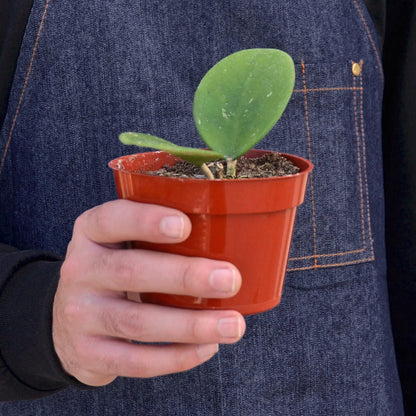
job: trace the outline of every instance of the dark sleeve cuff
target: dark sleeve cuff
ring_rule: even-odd
[[[0,268],[1,272],[0,307],[0,400],[17,400],[38,398],[55,393],[70,385],[85,388],[89,388],[66,373],[62,367],[54,349],[52,337],[52,309],[55,292],[57,287],[62,259],[49,253],[38,251],[17,251],[0,246]]]

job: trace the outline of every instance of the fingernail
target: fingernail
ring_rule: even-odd
[[[225,338],[240,338],[242,335],[242,326],[240,318],[236,318],[232,317],[234,318],[224,318],[218,321],[217,328],[220,335],[221,336]]]
[[[160,229],[161,233],[168,237],[173,238],[182,238],[184,233],[184,219],[180,216],[167,216],[162,219],[160,223]]]
[[[236,280],[235,271],[232,269],[217,269],[212,272],[209,279],[211,287],[216,291],[220,292],[229,293],[234,293],[236,289]]]
[[[205,359],[209,358],[218,352],[219,348],[218,344],[205,344],[198,346],[197,351],[198,354],[201,359]]]

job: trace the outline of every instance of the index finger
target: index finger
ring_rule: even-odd
[[[162,243],[175,243],[185,240],[189,235],[191,231],[191,223],[188,217],[180,211],[170,208],[157,205],[140,203],[122,199],[108,202],[93,208],[83,213],[77,220],[74,229],[80,230],[86,238],[96,243],[103,244],[119,243],[124,241],[137,240]]]

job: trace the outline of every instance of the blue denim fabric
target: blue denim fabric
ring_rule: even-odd
[[[106,162],[115,157],[137,150],[118,144],[118,133],[128,130],[147,132],[187,145],[202,146],[192,119],[192,96],[203,74],[218,60],[242,48],[273,47],[282,49],[294,56],[297,72],[295,90],[284,116],[259,146],[309,157],[315,165],[304,205],[299,208],[282,303],[270,312],[247,317],[247,331],[242,341],[232,346],[223,346],[214,358],[202,366],[186,373],[145,380],[119,379],[107,387],[91,391],[69,389],[51,397],[32,402],[0,404],[1,415],[227,415],[346,415],[394,416],[403,414],[389,319],[385,265],[381,138],[381,107],[383,76],[375,32],[362,0],[326,0],[254,1],[244,0],[107,1],[35,0],[22,47],[7,115],[0,137],[0,155],[5,159],[0,175],[0,232],[2,241],[22,249],[35,247],[64,253],[76,217],[91,206],[116,198],[113,179]],[[353,62],[360,64],[361,73],[351,71]]]

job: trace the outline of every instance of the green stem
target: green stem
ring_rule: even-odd
[[[207,163],[203,163],[201,166],[201,169],[202,171],[208,179],[215,179],[214,175],[213,174],[206,164]]]
[[[236,176],[236,166],[237,160],[233,160],[232,158],[228,158],[226,159],[227,167],[227,173],[226,171],[227,177],[230,177],[235,178]]]

